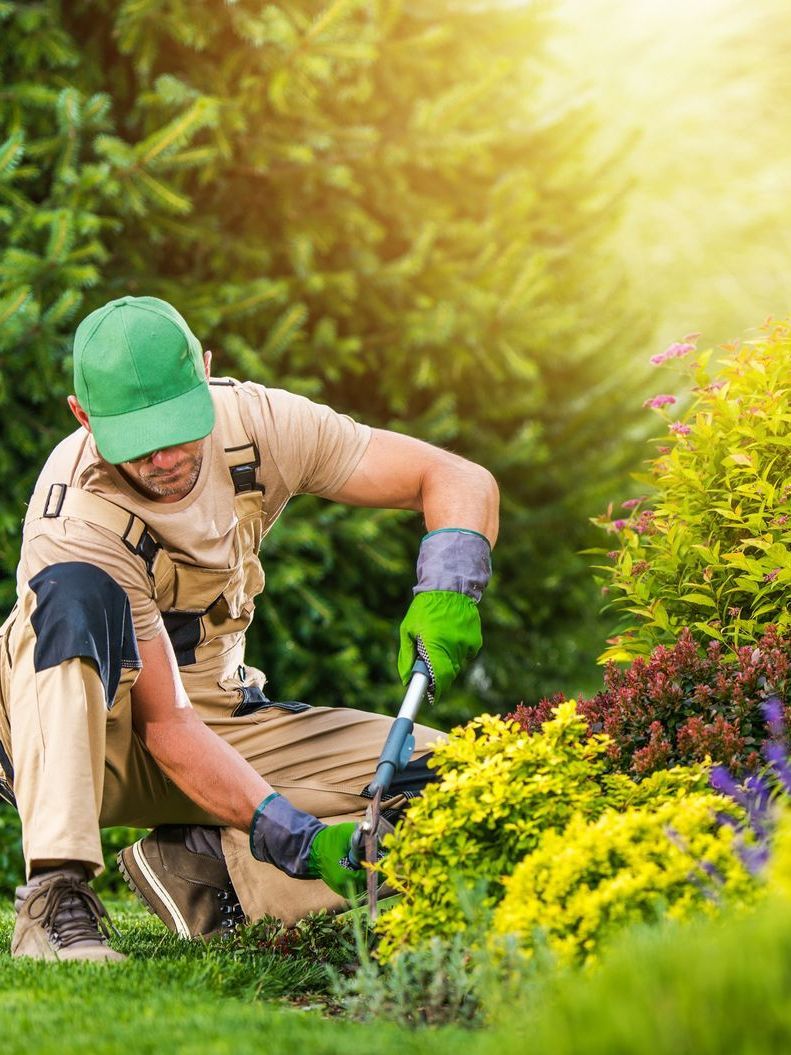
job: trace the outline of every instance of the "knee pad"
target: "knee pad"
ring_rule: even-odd
[[[36,594],[37,604],[30,621],[35,633],[34,665],[36,672],[52,668],[69,659],[79,657],[89,659],[95,664],[103,686],[108,710],[112,705],[123,668],[141,668],[141,663],[133,626],[128,595],[107,572],[91,564],[80,562],[65,562],[49,566],[30,578],[28,586]]]

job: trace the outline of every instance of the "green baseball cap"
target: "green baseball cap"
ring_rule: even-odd
[[[105,460],[114,464],[133,460],[160,449],[197,440],[211,433],[216,417],[205,373],[201,345],[177,310],[159,298],[127,296],[107,303],[87,316],[77,328],[73,349],[75,396],[88,415],[98,451]]]

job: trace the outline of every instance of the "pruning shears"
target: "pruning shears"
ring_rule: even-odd
[[[404,770],[410,759],[415,747],[413,732],[416,716],[430,684],[429,666],[419,657],[414,663],[405,695],[397,716],[393,722],[378,761],[374,777],[366,791],[373,797],[364,817],[353,834],[348,856],[350,865],[358,869],[364,861],[374,866],[377,862],[379,853],[378,837],[381,803],[397,773]],[[374,868],[369,868],[367,879],[367,895],[370,919],[375,919],[377,911],[377,876]]]

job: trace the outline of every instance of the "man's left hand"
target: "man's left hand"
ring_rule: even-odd
[[[482,646],[481,623],[477,605],[471,597],[458,592],[435,590],[416,594],[401,625],[398,664],[399,675],[404,683],[408,682],[417,653],[428,665],[431,676],[429,691],[432,702],[436,702],[452,683],[465,663],[476,655]]]

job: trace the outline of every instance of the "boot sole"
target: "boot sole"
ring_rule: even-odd
[[[130,890],[146,908],[150,912],[162,921],[172,932],[185,939],[189,939],[193,937],[186,921],[172,898],[160,881],[146,859],[142,846],[142,839],[116,854],[116,859],[120,874]],[[138,870],[149,889],[143,888],[132,871]],[[125,855],[129,855],[130,860],[128,864]]]

